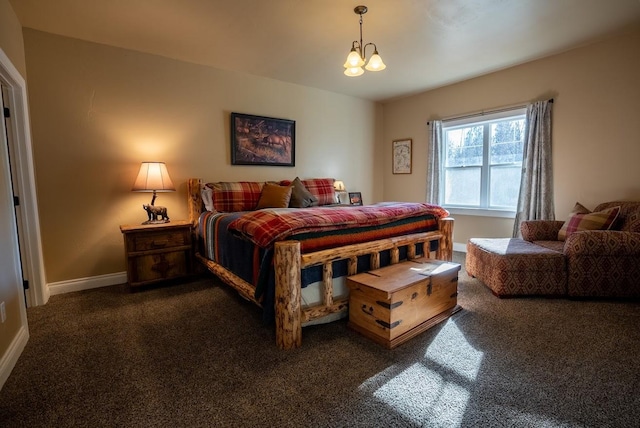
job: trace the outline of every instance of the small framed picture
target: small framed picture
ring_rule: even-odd
[[[393,140],[393,174],[411,174],[412,162],[412,139]]]
[[[357,205],[359,206],[363,205],[362,201],[361,192],[349,192],[349,199],[350,205]]]

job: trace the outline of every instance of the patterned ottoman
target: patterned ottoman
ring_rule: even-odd
[[[501,297],[531,295],[554,296],[566,295],[567,279],[566,275],[565,258],[562,253],[517,238],[471,238],[467,244],[467,250],[465,267],[468,274],[478,279],[488,286],[496,296]]]

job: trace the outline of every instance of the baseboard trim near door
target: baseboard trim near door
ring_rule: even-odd
[[[103,275],[57,282],[47,284],[51,295],[63,294],[66,293],[91,289],[127,283],[126,271],[117,273]]]
[[[28,341],[29,335],[27,325],[22,325],[6,352],[0,359],[0,391],[10,375],[25,347]]]

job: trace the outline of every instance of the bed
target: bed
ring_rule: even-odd
[[[261,208],[265,190],[274,186],[259,182],[207,183],[198,178],[188,179],[188,196],[189,218],[194,226],[196,247],[196,259],[215,275],[245,298],[263,309],[267,320],[271,314],[275,325],[276,345],[282,349],[293,349],[302,345],[302,327],[347,316],[348,295],[335,292],[336,284],[344,281],[344,277],[422,255],[432,258],[451,261],[453,220],[443,208],[426,204],[386,203],[357,207],[336,205],[332,179],[298,180],[292,181],[283,181],[276,185],[295,189],[303,182],[320,206],[307,207],[307,200],[298,208]],[[303,305],[303,293],[315,286],[320,300]],[[223,186],[213,200],[219,205],[211,204],[211,186]],[[227,190],[234,186],[242,189],[242,198]],[[379,219],[385,215],[394,218]]]

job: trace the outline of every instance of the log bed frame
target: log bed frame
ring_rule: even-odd
[[[439,219],[437,231],[424,232],[355,244],[304,254],[300,253],[300,242],[293,240],[277,242],[274,249],[275,283],[275,313],[276,343],[279,348],[285,350],[300,347],[302,342],[302,327],[314,320],[340,312],[346,313],[348,308],[348,298],[333,298],[333,261],[348,259],[348,276],[356,274],[358,256],[369,255],[371,259],[371,270],[380,267],[380,252],[390,250],[392,264],[399,263],[399,248],[407,245],[407,260],[416,258],[415,244],[423,244],[423,254],[431,258],[433,254],[428,250],[431,241],[439,241],[438,249],[435,253],[435,259],[452,261],[452,246],[453,218]],[[301,308],[301,269],[319,265],[323,265],[323,302],[315,306]],[[222,266],[196,253],[195,257],[210,271],[246,299],[262,307],[262,303],[254,298],[254,287]],[[201,179],[192,178],[187,181],[189,218],[195,228],[203,208],[200,191],[201,187]]]

